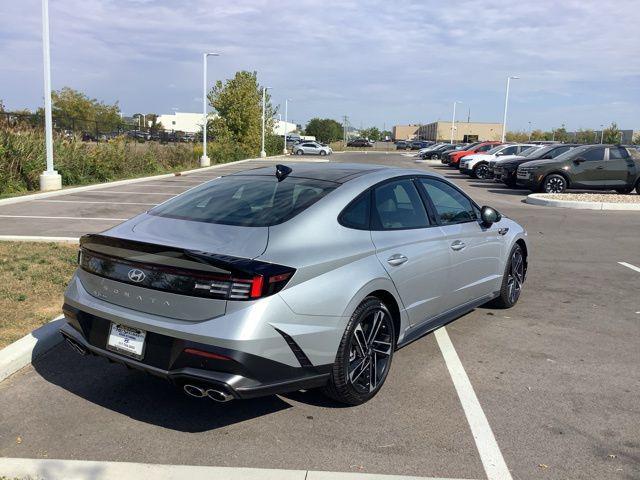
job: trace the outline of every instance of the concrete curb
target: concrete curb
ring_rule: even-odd
[[[640,203],[624,203],[602,202],[586,202],[565,200],[549,199],[542,196],[546,194],[535,193],[528,195],[525,201],[526,203],[534,205],[576,209],[603,210],[632,211],[640,211]]]
[[[70,187],[59,190],[25,195],[3,199],[0,200],[0,206],[8,205],[69,194],[118,186],[127,185],[144,182],[151,180],[167,178],[214,170],[220,168],[231,165],[249,162],[258,160],[263,161],[267,161],[284,157],[286,155],[278,155],[264,158],[255,158],[247,159],[204,167],[180,172],[156,175],[152,176],[121,180],[77,187]]]
[[[62,315],[55,318],[50,322],[4,348],[0,352],[0,382],[30,363],[62,341],[62,337],[58,332],[64,321]]]
[[[15,242],[41,242],[46,243],[50,242],[57,243],[64,243],[79,244],[79,238],[75,237],[63,237],[41,236],[31,236],[9,235],[0,235],[0,241]]]
[[[192,480],[456,480],[428,477],[422,477],[339,472],[326,472],[302,470],[267,469],[176,465],[145,464],[141,463],[42,459],[0,458],[1,469],[0,474],[9,478],[31,478],[39,480],[85,480],[89,477],[93,480],[111,480],[117,478],[143,480],[171,480],[179,478],[188,478]]]

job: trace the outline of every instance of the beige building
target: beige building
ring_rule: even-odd
[[[392,129],[392,134],[393,140],[412,140],[417,138],[418,132],[420,125],[395,125]]]
[[[454,142],[495,141],[501,140],[502,134],[502,123],[468,122],[456,122],[453,136]],[[451,128],[452,122],[443,121],[440,121],[420,126],[416,134],[416,138],[435,141],[451,141]]]

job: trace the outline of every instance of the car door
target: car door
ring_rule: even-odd
[[[375,187],[372,193],[372,240],[375,246],[377,257],[394,283],[406,310],[412,326],[433,318],[444,311],[443,295],[447,285],[450,260],[449,246],[443,239],[441,229],[430,220],[417,186],[411,178],[404,178],[386,182]]]
[[[318,153],[318,150],[315,144],[311,143],[304,143],[303,145],[303,149],[305,154],[314,154]]]
[[[431,205],[451,255],[451,264],[444,302],[447,311],[490,295],[498,291],[501,279],[500,262],[504,246],[504,238],[496,224],[489,228],[484,227],[479,220],[479,209],[468,197],[453,185],[443,180],[431,177],[419,178],[419,183]]]
[[[620,147],[612,147],[608,149],[608,155],[604,163],[605,167],[603,174],[605,174],[607,186],[614,188],[632,187],[632,180],[631,175],[633,163],[626,148]]]
[[[594,187],[601,187],[607,184],[607,176],[605,170],[605,147],[595,147],[582,152],[571,161],[569,166],[571,175],[572,186],[577,187],[589,188]]]

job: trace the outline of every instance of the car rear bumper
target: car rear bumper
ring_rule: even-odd
[[[224,392],[233,398],[244,399],[321,386],[327,382],[331,365],[293,367],[276,361],[248,353],[172,337],[149,331],[147,333],[143,358],[139,360],[106,349],[110,327],[112,322],[65,304],[64,310],[67,323],[60,329],[61,335],[79,352],[103,357],[113,362],[163,378],[180,387],[189,384],[198,386],[204,389],[213,389]],[[201,352],[197,354],[189,353],[194,351]]]

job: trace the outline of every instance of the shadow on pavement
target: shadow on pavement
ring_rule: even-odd
[[[106,359],[92,356],[81,357],[68,346],[62,343],[38,359],[33,365],[34,369],[47,381],[83,399],[136,420],[183,432],[202,432],[223,427],[280,411],[292,407],[278,396],[270,396],[251,400],[233,401],[223,404],[215,402],[207,398],[191,398],[165,380],[138,371],[130,370],[123,366],[109,363]],[[303,396],[298,400],[304,402]]]

